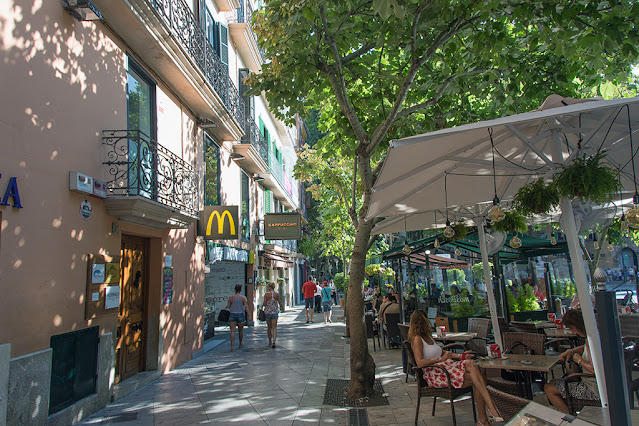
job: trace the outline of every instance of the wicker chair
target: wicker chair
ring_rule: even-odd
[[[537,329],[534,323],[530,322],[518,321],[511,321],[510,324],[511,328],[516,332],[527,333],[537,333]]]
[[[466,344],[466,349],[469,350],[478,355],[483,356],[487,356],[487,349],[486,347],[489,341],[488,335],[491,325],[490,319],[484,318],[470,318],[468,321],[468,332],[476,333],[476,337],[470,340]]]
[[[639,337],[639,315],[633,314],[619,314],[619,320],[621,335],[623,337]]]
[[[580,411],[586,406],[601,406],[601,401],[599,400],[583,399],[574,397],[571,392],[566,391],[566,402],[572,415],[576,415],[578,411]],[[577,373],[573,373],[564,375],[564,379],[566,382],[566,388],[569,389],[569,383],[581,381],[583,377],[595,377],[594,374],[581,372]],[[570,371],[576,364],[571,361],[562,363],[565,371]]]
[[[510,421],[514,416],[530,402],[529,400],[501,391],[490,386],[486,386],[490,396],[500,415],[504,420],[506,422]]]
[[[384,326],[384,337],[388,342],[389,349],[397,345],[397,349],[401,347],[401,338],[400,331],[398,325],[400,322],[400,313],[386,313],[385,318],[386,322]]]
[[[473,390],[472,386],[457,389],[451,386],[449,373],[442,367],[435,365],[432,368],[440,368],[445,374],[448,379],[448,387],[444,388],[435,388],[428,386],[423,376],[422,368],[414,367],[415,376],[417,381],[418,388],[417,393],[417,400],[414,424],[418,424],[421,397],[434,397],[433,402],[432,417],[435,413],[436,403],[437,397],[446,398],[450,400],[451,412],[453,420],[453,426],[456,426],[456,419],[454,405],[454,399],[470,393],[474,419],[475,423],[477,420]],[[403,344],[409,358],[409,362],[416,366],[417,364],[411,345],[409,341],[404,341]]]

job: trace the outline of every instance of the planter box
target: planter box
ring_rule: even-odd
[[[548,310],[544,309],[544,310],[527,311],[517,312],[513,312],[510,316],[512,321],[547,321]]]

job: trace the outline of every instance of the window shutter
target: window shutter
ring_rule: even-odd
[[[265,212],[266,213],[272,213],[274,212],[274,208],[273,203],[274,203],[273,192],[269,190],[265,190],[264,192]]]
[[[219,42],[220,40],[219,53],[222,65],[225,69],[225,75],[228,75],[229,71],[228,58],[228,27],[220,23],[219,27],[220,33]]]

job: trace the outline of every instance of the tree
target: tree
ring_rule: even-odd
[[[332,0],[270,0],[253,22],[261,47],[266,49],[270,62],[263,65],[262,73],[251,75],[252,94],[263,92],[280,119],[287,119],[287,110],[303,114],[312,109],[320,109],[322,126],[331,131],[314,148],[328,156],[350,159],[355,169],[352,187],[362,186],[362,200],[349,205],[348,213],[355,229],[347,307],[351,330],[351,366],[349,397],[362,397],[373,393],[375,365],[368,352],[363,311],[362,287],[366,254],[372,243],[371,234],[375,221],[367,218],[372,188],[379,173],[389,140],[430,130],[527,110],[537,106],[552,92],[573,97],[629,71],[628,65],[637,59],[637,30],[632,16],[639,16],[639,5],[630,1],[600,2],[493,0],[484,2],[431,0]]]

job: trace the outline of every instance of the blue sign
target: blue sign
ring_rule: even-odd
[[[3,196],[0,202],[0,206],[8,206],[9,198],[12,198],[12,207],[23,208],[20,201],[19,191],[18,190],[17,177],[11,177],[5,191]],[[0,173],[0,178],[2,176]]]

